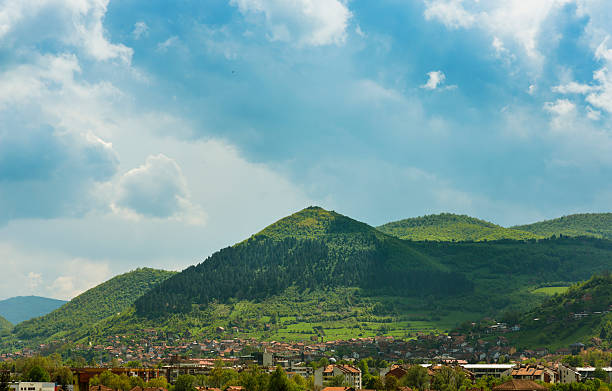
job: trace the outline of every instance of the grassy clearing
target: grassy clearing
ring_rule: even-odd
[[[543,294],[547,295],[552,296],[556,294],[562,294],[568,291],[569,287],[567,286],[559,286],[557,287],[544,287],[533,290],[532,293],[537,294]]]

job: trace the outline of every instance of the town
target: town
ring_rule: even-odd
[[[452,332],[448,334],[420,333],[414,339],[404,340],[388,336],[319,342],[296,342],[260,341],[253,339],[228,338],[231,332],[218,339],[198,339],[191,335],[173,335],[150,329],[138,335],[116,335],[99,344],[74,345],[68,350],[57,349],[61,341],[31,349],[26,348],[0,356],[3,378],[13,391],[49,391],[62,389],[66,391],[108,391],[112,390],[139,391],[136,387],[150,391],[171,389],[175,391],[206,390],[251,391],[253,385],[245,384],[243,373],[251,377],[254,371],[264,376],[279,376],[300,390],[350,391],[366,389],[407,391],[412,389],[461,390],[470,389],[519,390],[530,391],[565,385],[578,384],[600,390],[600,384],[612,382],[611,353],[598,349],[596,340],[588,347],[578,342],[551,352],[546,349],[518,350],[509,344],[507,336],[514,329],[503,323],[495,323],[468,333]],[[37,378],[28,375],[33,369],[24,362],[36,363],[55,349],[54,360],[62,361],[60,353],[71,355],[64,363],[71,374],[57,377],[54,384],[50,375]],[[455,384],[449,388],[448,381]]]

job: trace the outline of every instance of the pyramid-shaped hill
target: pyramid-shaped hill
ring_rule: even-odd
[[[287,238],[308,239],[319,239],[326,236],[360,234],[369,234],[384,239],[384,235],[371,226],[335,212],[326,210],[320,207],[312,206],[283,218],[267,227],[253,237],[265,237],[279,240]]]
[[[486,241],[506,239],[517,240],[539,239],[546,237],[534,232],[530,232],[516,228],[505,228],[490,222],[465,215],[447,213],[405,219],[388,223],[378,227],[380,231],[404,240],[421,241]]]
[[[278,221],[237,245],[220,250],[198,265],[190,267],[159,285],[135,303],[138,315],[158,315],[189,312],[193,305],[205,306],[212,302],[227,302],[233,300],[261,300],[281,294],[287,289],[293,287],[303,291],[323,290],[345,287],[359,288],[372,294],[418,297],[429,295],[441,296],[471,291],[473,285],[460,273],[450,271],[434,258],[414,249],[410,243],[384,234],[368,225],[337,213],[316,207],[310,207]]]

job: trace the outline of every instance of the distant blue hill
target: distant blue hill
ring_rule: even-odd
[[[36,296],[19,296],[0,301],[0,315],[13,324],[17,324],[29,319],[45,315],[64,305],[66,301]]]

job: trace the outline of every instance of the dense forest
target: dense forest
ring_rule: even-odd
[[[156,285],[174,274],[173,272],[145,268],[141,268],[115,277],[108,281],[83,293],[58,309],[46,315],[23,322],[15,326],[14,332],[19,339],[30,339],[47,338],[52,336],[59,337],[85,325],[89,325],[124,310],[133,304],[135,300]]]
[[[382,232],[402,239],[416,241],[488,241],[505,239],[522,240],[544,238],[544,236],[516,229],[505,228],[487,221],[482,220],[463,215],[459,215],[447,213],[406,219],[385,224],[376,228]]]
[[[282,294],[290,287],[308,291],[340,287],[360,288],[362,296],[390,296],[424,298],[436,297],[436,308],[444,310],[462,309],[491,315],[506,309],[525,309],[537,304],[542,298],[531,293],[530,288],[557,282],[568,283],[587,279],[594,273],[605,270],[612,261],[612,242],[588,237],[564,237],[536,240],[501,240],[489,242],[414,242],[398,240],[344,216],[318,208],[309,208],[279,221],[238,245],[219,251],[198,265],[189,268],[159,285],[136,302],[137,314],[147,317],[190,312],[196,304],[204,307],[211,302],[227,303],[232,300],[260,300]]]
[[[601,238],[612,239],[612,213],[588,213],[584,214],[576,214],[526,225],[511,227],[514,229],[531,232],[538,235],[547,236],[557,235],[574,236],[591,236]]]
[[[573,237],[588,236],[608,239],[612,239],[612,213],[588,214],[577,214],[531,224],[505,228],[490,222],[463,215],[444,213],[440,214],[406,219],[388,223],[378,227],[381,232],[403,239],[415,241],[491,241],[508,239],[515,240],[521,240],[542,239],[560,235]]]
[[[242,243],[219,251],[198,265],[189,268],[164,282],[136,301],[137,314],[145,316],[157,316],[174,312],[190,312],[193,304],[205,305],[213,301],[226,302],[231,299],[259,300],[280,294],[290,287],[295,286],[302,290],[311,290],[341,287],[358,287],[371,294],[383,295],[424,297],[430,295],[441,297],[473,291],[473,284],[457,271],[449,271],[413,249],[409,244],[376,232],[373,228],[340,215],[329,216],[327,210],[321,220],[312,217],[321,214],[322,209],[310,208],[272,226]],[[293,233],[287,227],[299,227]]]

